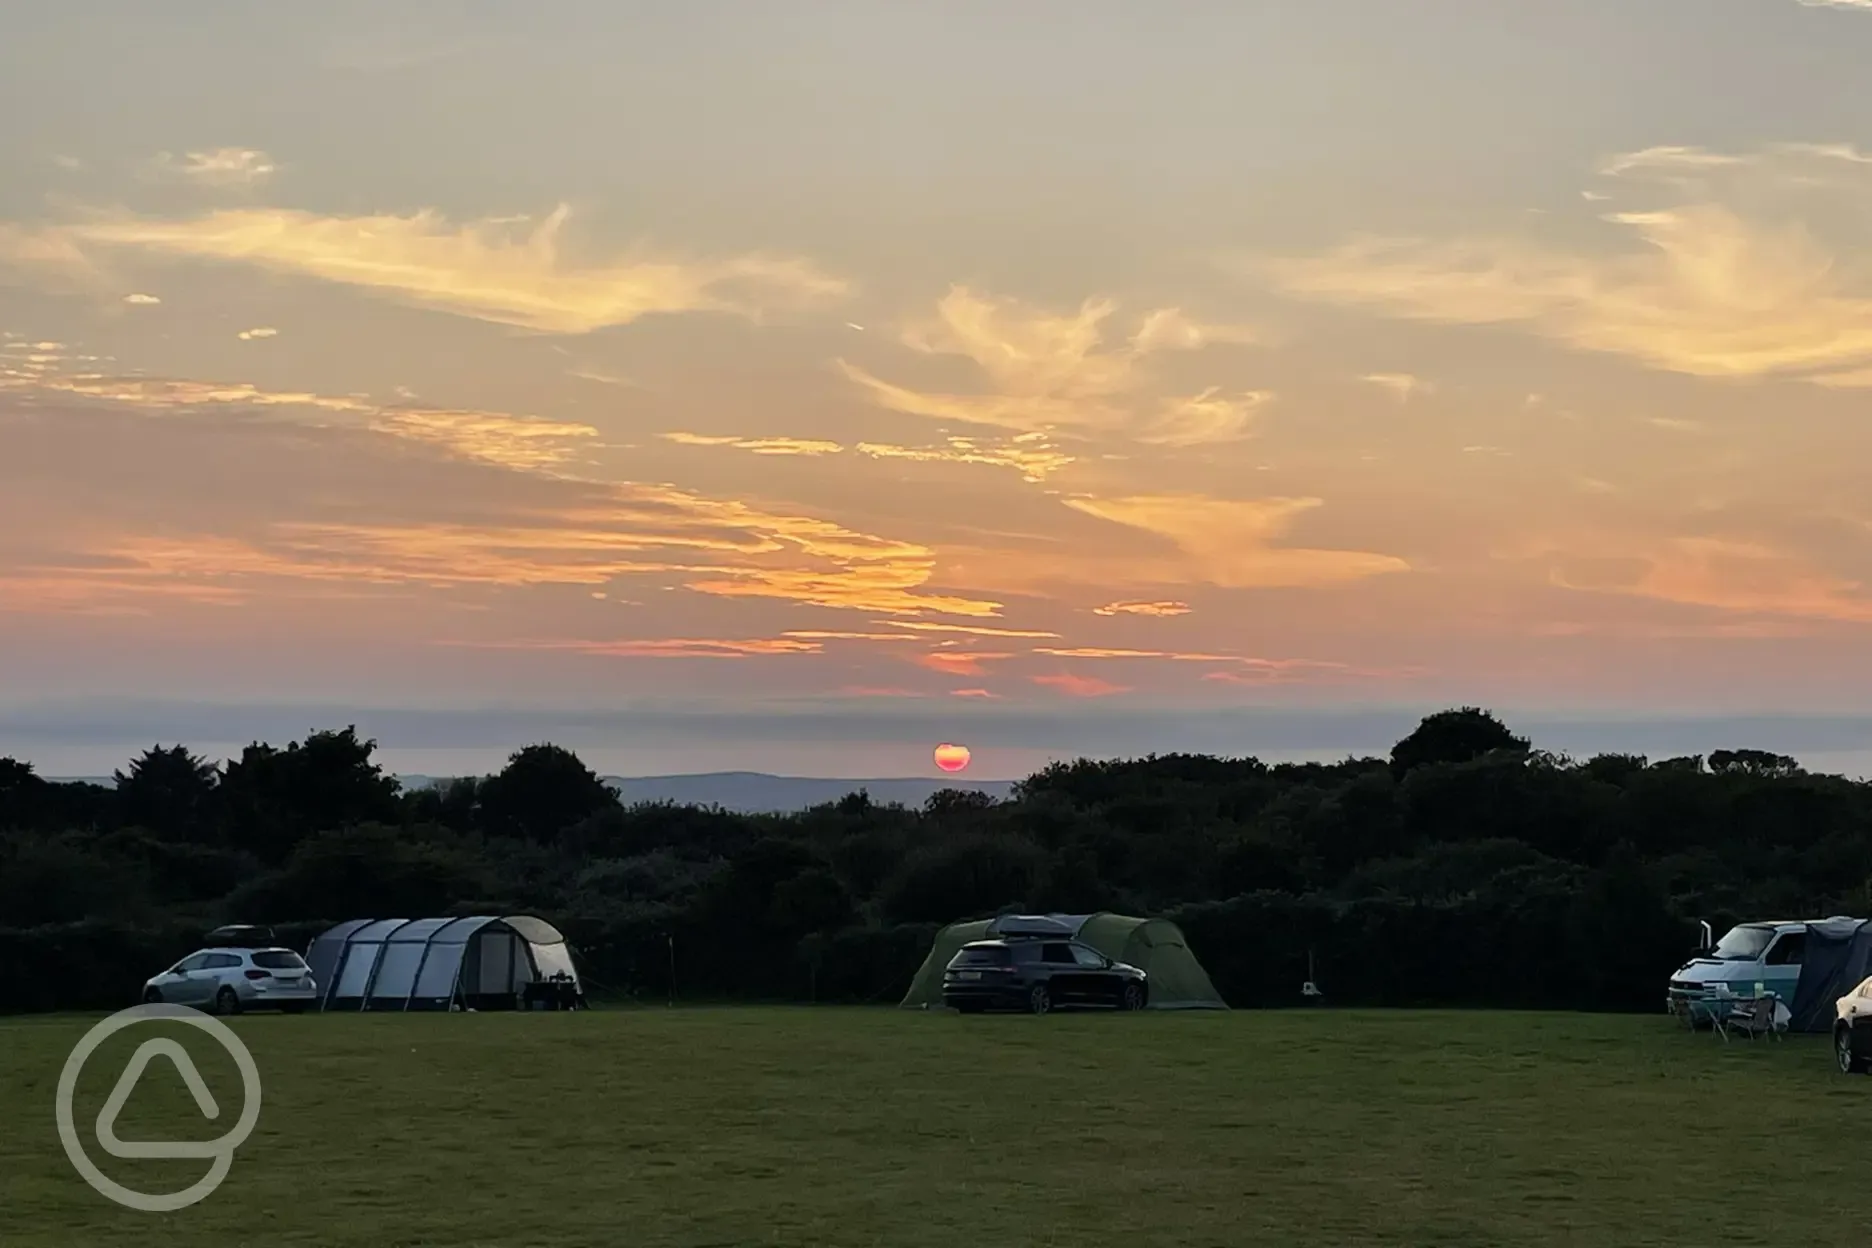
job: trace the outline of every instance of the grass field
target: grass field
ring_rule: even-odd
[[[1857,1237],[1872,1081],[1837,1075],[1823,1039],[1731,1044],[1674,1029],[1665,1017],[1317,1011],[969,1018],[857,1009],[716,1008],[522,1015],[246,1017],[232,1020],[265,1077],[261,1119],[220,1191],[182,1213],[139,1214],[108,1203],[78,1179],[55,1136],[54,1093],[65,1056],[95,1018],[0,1019],[0,1242],[12,1248],[171,1244],[397,1248],[411,1245],[953,1247],[961,1245],[1572,1244],[1846,1243]],[[215,1138],[240,1112],[235,1068],[198,1034],[179,1030],[223,1110],[206,1124],[171,1067],[158,1059],[123,1112],[121,1139]],[[116,1179],[154,1193],[188,1186],[206,1162],[113,1160],[99,1151],[90,1126],[147,1026],[106,1042],[80,1079],[76,1118],[94,1159]]]

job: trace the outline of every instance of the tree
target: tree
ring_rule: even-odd
[[[1722,774],[1738,774],[1768,777],[1784,777],[1802,774],[1802,769],[1795,758],[1766,751],[1751,749],[1716,750],[1707,757],[1711,772]]]
[[[574,752],[554,744],[532,744],[512,754],[501,772],[483,781],[478,794],[484,828],[495,834],[524,837],[542,843],[556,840],[566,829],[600,812],[620,809],[619,797]]]
[[[394,823],[399,813],[399,782],[372,759],[377,741],[359,738],[354,725],[340,731],[318,731],[281,749],[257,742],[245,747],[240,758],[227,763],[220,786],[221,803],[232,841],[271,862],[284,861],[298,843],[313,833],[369,823]]]
[[[34,827],[43,809],[47,783],[37,775],[32,764],[8,757],[0,757],[0,829]]]
[[[1492,713],[1476,707],[1463,707],[1438,712],[1424,718],[1412,732],[1396,744],[1391,753],[1391,770],[1399,778],[1415,768],[1426,765],[1463,763],[1497,751],[1527,753],[1530,743],[1526,738],[1516,736]]]
[[[211,805],[220,776],[217,766],[191,753],[181,744],[166,748],[158,743],[130,763],[128,772],[120,770],[114,773],[120,815],[127,824],[149,830],[164,840],[208,843],[217,839],[211,823]]]

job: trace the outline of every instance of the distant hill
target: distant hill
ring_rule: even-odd
[[[926,778],[836,779],[782,776],[749,772],[722,772],[638,777],[606,776],[604,780],[618,790],[625,803],[668,802],[680,805],[717,806],[740,813],[786,813],[837,800],[862,788],[878,805],[896,803],[919,808],[931,794],[943,789],[980,790],[998,800],[1008,798],[1014,782]],[[443,777],[407,774],[398,777],[407,790],[445,782]],[[113,777],[48,777],[67,781],[80,779],[114,787]]]

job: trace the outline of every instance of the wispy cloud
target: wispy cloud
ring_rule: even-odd
[[[244,264],[269,271],[355,287],[412,305],[544,332],[580,334],[662,313],[717,311],[752,315],[775,305],[795,306],[842,295],[848,285],[801,258],[751,254],[702,261],[659,256],[638,248],[580,263],[567,256],[563,238],[570,211],[563,205],[537,224],[525,218],[451,223],[436,213],[342,217],[275,208],[231,209],[179,220],[103,213],[59,228],[50,236],[67,248],[122,248],[150,254]]]
[[[57,351],[29,352],[19,365],[0,363],[0,391],[66,396],[162,413],[207,409],[251,409],[280,412],[303,409],[303,415],[336,415],[350,418],[353,425],[442,448],[451,453],[500,466],[533,471],[553,470],[571,463],[582,444],[598,435],[591,425],[524,415],[379,403],[365,397],[263,389],[250,383],[117,375],[73,370],[60,343]]]
[[[839,453],[843,448],[836,442],[786,437],[747,438],[728,435],[704,435],[678,431],[665,433],[659,436],[669,441],[684,445],[699,446],[724,446],[764,455],[782,455],[815,456]]]
[[[1013,629],[982,625],[905,620],[886,621],[891,627],[926,632],[962,634],[977,637],[998,637],[1016,639],[1056,639],[1060,636],[1057,632]]]
[[[158,296],[142,293],[133,293],[123,296],[123,303],[140,306],[151,306],[160,304],[162,300]]]
[[[1431,393],[1434,389],[1433,385],[1416,376],[1406,373],[1374,373],[1365,375],[1362,380],[1388,391],[1401,403],[1408,402],[1414,395]]]
[[[942,445],[918,447],[861,441],[856,448],[858,452],[875,458],[944,463],[973,464],[1012,469],[1020,474],[1023,480],[1032,483],[1042,482],[1075,462],[1075,458],[1058,449],[1042,434],[1029,432],[1005,441],[952,435]]]
[[[1669,195],[1653,206],[1609,213],[1602,218],[1639,245],[1610,255],[1563,250],[1536,242],[1506,237],[1434,241],[1366,236],[1320,255],[1269,262],[1260,267],[1285,291],[1296,296],[1375,309],[1410,319],[1458,324],[1517,324],[1576,348],[1625,356],[1658,368],[1707,377],[1816,376],[1872,362],[1872,268],[1856,258],[1864,238],[1822,243],[1805,209],[1820,195],[1846,196],[1857,219],[1872,202],[1872,159],[1844,145],[1788,144],[1742,155],[1670,146],[1630,153],[1608,161],[1602,171],[1620,187],[1658,187]]]
[[[1028,482],[1039,482],[1074,462],[1074,458],[1053,446],[1044,435],[1028,434],[1005,440],[952,436],[936,446],[909,446],[861,441],[851,450],[873,458],[939,463],[972,464],[1014,469]],[[749,437],[730,435],[706,435],[680,431],[663,433],[660,437],[677,444],[702,447],[726,447],[758,454],[819,456],[842,453],[847,449],[837,442],[781,436]]]
[[[1216,343],[1257,341],[1253,330],[1195,321],[1173,307],[1144,314],[1129,335],[1113,340],[1105,327],[1118,309],[1112,300],[1087,300],[1074,313],[1061,314],[956,286],[939,302],[935,318],[907,329],[902,343],[923,355],[960,357],[972,361],[989,383],[987,392],[969,393],[921,390],[884,380],[844,360],[839,366],[881,405],[907,414],[1026,432],[1121,435],[1164,445],[1185,446],[1232,440],[1246,434],[1254,411],[1273,397],[1266,391],[1225,392],[1216,387],[1183,397],[1151,396],[1146,361],[1164,351],[1188,351]]]
[[[1030,676],[1032,683],[1054,689],[1068,696],[1078,698],[1094,698],[1110,696],[1132,691],[1130,687],[1118,685],[1095,677],[1066,673]]]
[[[595,656],[649,658],[723,658],[730,659],[819,653],[821,648],[813,643],[784,638],[728,639],[683,639],[631,639],[604,641],[520,641],[500,643],[495,648],[571,651]]]
[[[216,188],[250,188],[264,182],[277,171],[278,166],[264,151],[236,147],[222,147],[179,154],[160,152],[150,163],[151,172],[157,176]]]
[[[237,336],[240,340],[246,341],[270,339],[277,336],[279,331],[272,327],[256,327],[239,332]]]
[[[1104,498],[1070,498],[1063,501],[1070,507],[1103,520],[1152,533],[1169,541],[1183,555],[1183,567],[1164,567],[1161,580],[1195,579],[1227,587],[1300,587],[1330,585],[1408,569],[1408,562],[1397,557],[1361,551],[1299,548],[1273,545],[1300,516],[1322,505],[1318,498],[1221,499],[1188,493]]]
[[[1171,600],[1155,600],[1145,601],[1125,600],[1110,603],[1094,609],[1094,614],[1103,616],[1134,615],[1157,617],[1169,617],[1190,614],[1191,608],[1187,603]]]
[[[945,675],[958,675],[979,676],[987,674],[985,664],[1013,659],[1016,655],[1006,652],[932,651],[912,657],[912,661],[918,665]]]

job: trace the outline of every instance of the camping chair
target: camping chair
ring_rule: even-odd
[[[1739,1030],[1752,1040],[1762,1035],[1777,1039],[1782,1038],[1776,1020],[1779,997],[1771,992],[1752,998],[1738,998],[1725,1010],[1719,1010],[1716,1015],[1716,1028],[1727,1042],[1730,1030]]]

